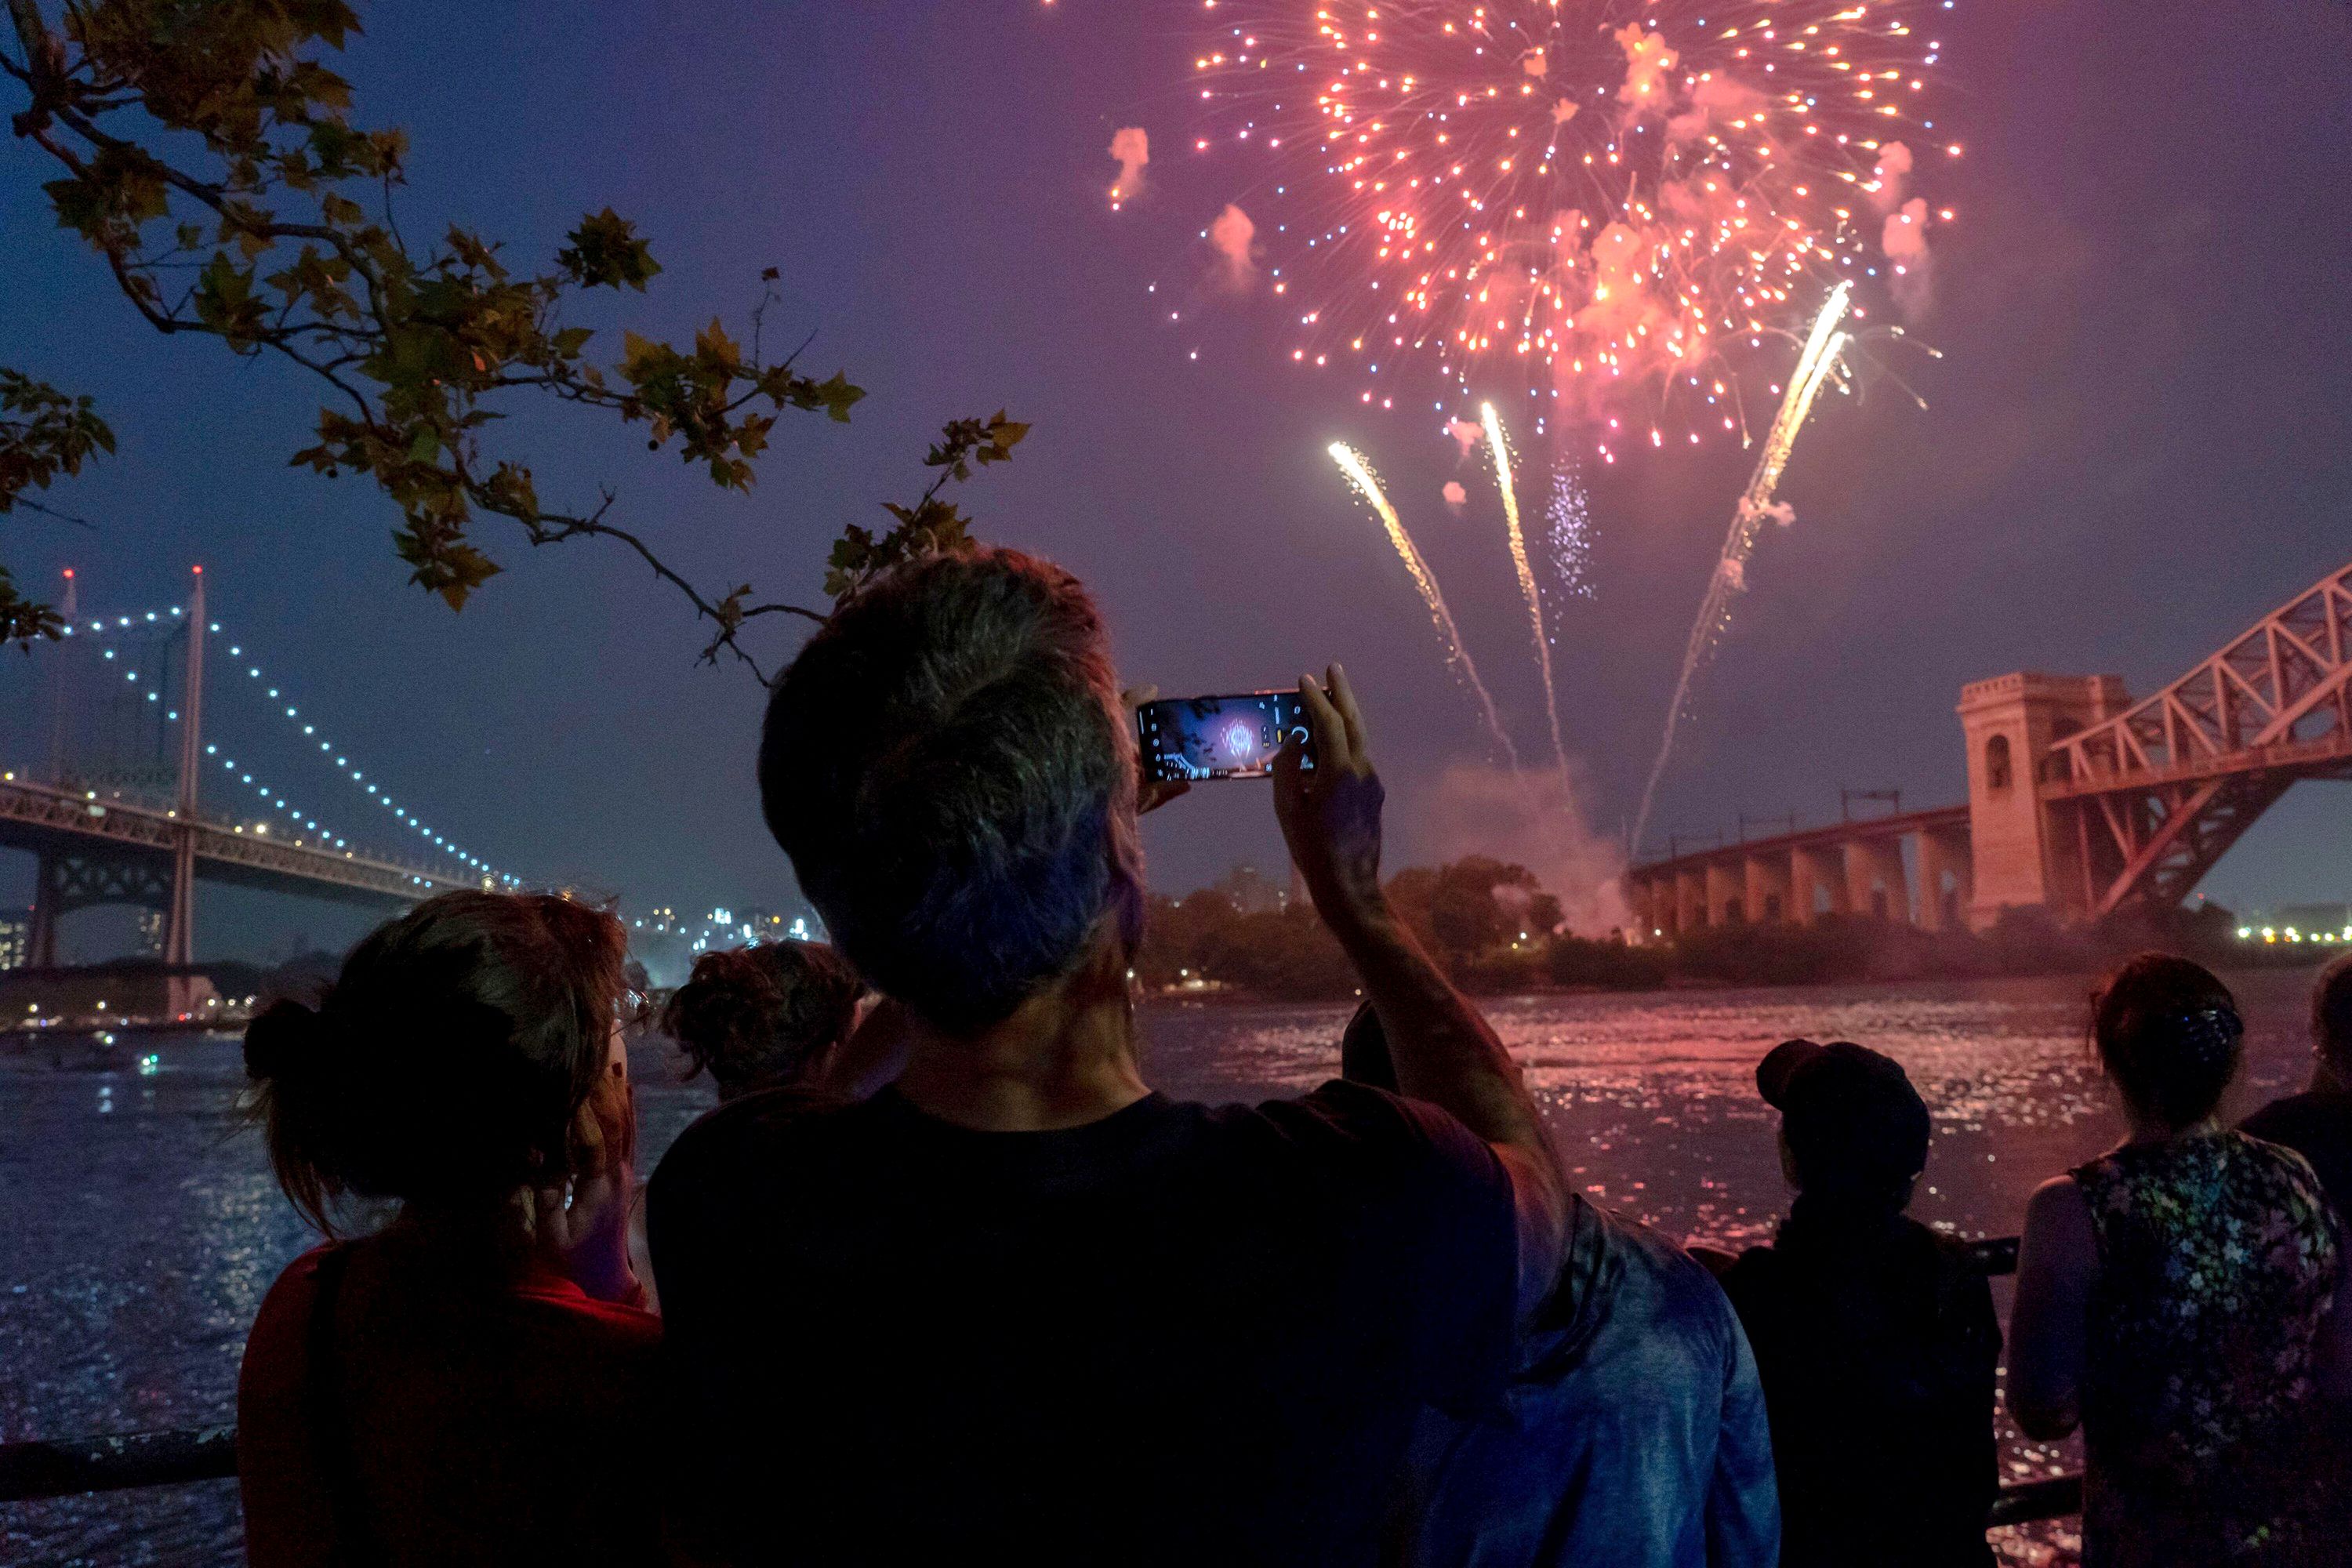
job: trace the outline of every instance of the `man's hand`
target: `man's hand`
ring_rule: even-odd
[[[1147,814],[1189,792],[1190,783],[1186,781],[1155,781],[1147,776],[1139,780],[1138,816]],[[1124,689],[1121,694],[1121,703],[1130,716],[1141,706],[1157,699],[1159,690],[1155,684]]]
[[[1302,766],[1303,748],[1287,739],[1274,763],[1274,807],[1288,849],[1324,921],[1337,930],[1378,913],[1386,907],[1379,879],[1384,790],[1368,755],[1366,727],[1341,666],[1329,666],[1325,687],[1302,675],[1298,690],[1313,740],[1317,763],[1311,770]]]

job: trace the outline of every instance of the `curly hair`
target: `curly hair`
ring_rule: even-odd
[[[691,1064],[688,1077],[708,1069],[724,1099],[751,1089],[800,1081],[852,1031],[864,986],[848,962],[828,945],[786,942],[706,953],[695,963],[689,980],[672,995],[663,1011],[662,1026]]]

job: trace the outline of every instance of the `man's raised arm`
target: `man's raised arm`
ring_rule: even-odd
[[[1302,676],[1299,693],[1314,736],[1316,766],[1302,769],[1299,747],[1286,746],[1276,763],[1275,801],[1286,841],[1319,914],[1355,967],[1386,1035],[1400,1092],[1445,1109],[1493,1148],[1512,1179],[1519,1215],[1519,1309],[1523,1320],[1549,1297],[1560,1264],[1570,1207],[1565,1180],[1518,1068],[1486,1021],[1431,961],[1391,907],[1379,880],[1383,789],[1368,756],[1364,722],[1341,667],[1333,665],[1324,685]]]

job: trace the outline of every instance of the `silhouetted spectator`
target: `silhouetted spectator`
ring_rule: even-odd
[[[2332,960],[2321,972],[2312,993],[2313,1072],[2305,1091],[2272,1101],[2242,1123],[2244,1132],[2299,1152],[2311,1164],[2339,1218],[2352,1213],[2352,952]]]
[[[1965,1244],[1908,1218],[1906,1211],[1927,1156],[1932,1125],[1926,1107],[1898,1062],[1853,1043],[1790,1040],[1769,1053],[1756,1072],[1761,1096],[1780,1113],[1782,1166],[1797,1194],[1771,1245],[1747,1249],[1722,1279],[1754,1349],[1769,1408],[1782,1513],[1782,1563],[1790,1568],[1990,1564],[1985,1521],[1999,1482],[1992,1423],[2000,1337],[1988,1281]]]
[[[1471,1421],[1429,1411],[1416,1432],[1402,1554],[1422,1568],[1772,1568],[1779,1553],[1780,1513],[1765,1399],[1744,1332],[1722,1289],[1705,1266],[1651,1229],[1572,1195],[1570,1239],[1558,1289],[1527,1331],[1503,1407]],[[1343,1071],[1349,1080],[1392,1090],[1396,1084],[1376,1012],[1360,1006],[1343,1037]]]
[[[1416,948],[1379,889],[1380,788],[1344,677],[1300,682],[1318,763],[1302,771],[1295,746],[1277,763],[1276,809],[1308,888],[1387,1023],[1407,1100],[1339,1082],[1297,1100],[1212,1109],[1155,1095],[1139,1076],[1127,974],[1142,913],[1137,748],[1094,605],[1075,578],[1033,557],[990,550],[915,562],[856,596],[806,646],[772,696],[760,757],[763,807],[806,892],[860,973],[907,1008],[908,1059],[895,1083],[863,1102],[819,1108],[770,1094],[719,1107],[681,1135],[652,1182],[649,1229],[688,1417],[681,1436],[735,1563],[1370,1564],[1421,1405],[1478,1409],[1500,1394],[1519,1316],[1538,1305],[1559,1273],[1566,1198],[1533,1105],[1495,1035]]]
[[[2230,992],[2207,969],[2181,958],[2147,952],[2124,964],[2097,995],[2091,1037],[2131,1130],[2118,1148],[2036,1189],[2026,1214],[2012,1324],[2008,1401],[2027,1435],[2051,1441],[2082,1426],[2085,1449],[2084,1568],[2339,1562],[2343,1542],[2312,1539],[2315,1395],[2341,1393],[2352,1363],[2352,1300],[2338,1235],[2309,1165],[2299,1154],[2218,1126],[2214,1113],[2241,1064],[2242,1026]]]
[[[854,970],[832,947],[814,942],[781,942],[705,953],[696,961],[688,979],[665,1005],[660,1026],[677,1044],[696,1072],[709,1070],[723,1101],[750,1091],[805,1082],[823,1074],[829,1058],[853,1032],[864,987]]]
[[[257,1568],[316,1568],[355,1563],[646,1563],[661,1550],[647,1467],[657,1392],[658,1320],[640,1310],[621,1241],[635,1132],[621,1034],[625,934],[612,916],[556,898],[462,891],[437,896],[361,942],[316,1010],[284,1000],[249,1025],[244,1050],[277,1175],[295,1205],[331,1238],[337,1210],[351,1200],[397,1202],[397,1217],[372,1234],[330,1241],[298,1258],[269,1290],[247,1342],[238,1388],[238,1447],[247,1555]]]

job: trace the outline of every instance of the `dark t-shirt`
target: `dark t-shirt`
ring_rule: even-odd
[[[1769,1419],[1781,1500],[1783,1568],[1952,1568],[1991,1564],[1984,1523],[1999,1481],[1992,1416],[2000,1335],[1987,1279],[1963,1243],[1900,1216],[1868,1224],[1811,1215],[1801,1196],[1772,1247],[1748,1249],[1722,1279],[1756,1356]]]
[[[2316,1174],[2329,1204],[2341,1219],[2352,1215],[2352,1094],[2316,1089],[2275,1100],[2245,1120],[2241,1130],[2253,1137],[2287,1147],[2304,1155]]]
[[[822,1106],[787,1093],[757,1096],[716,1110],[685,1132],[653,1177],[647,1222],[694,1471],[739,1563],[1370,1563],[1418,1405],[1475,1410],[1496,1397],[1510,1367],[1517,1245],[1511,1184],[1494,1152],[1442,1110],[1337,1081],[1298,1100],[1214,1108],[1150,1096],[1097,1123],[1052,1133],[982,1133],[923,1115],[892,1090],[857,1106]]]

